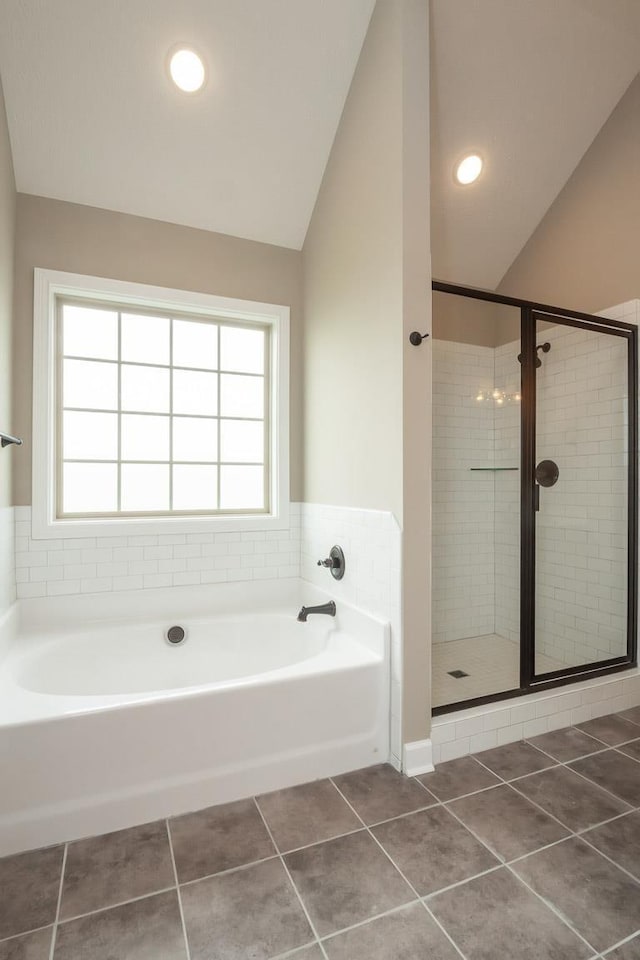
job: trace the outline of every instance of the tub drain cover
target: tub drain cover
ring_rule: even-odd
[[[175,645],[182,643],[185,638],[185,629],[178,625],[175,625],[170,627],[167,631],[166,637],[169,643]]]

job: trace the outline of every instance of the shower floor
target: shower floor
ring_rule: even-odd
[[[432,653],[433,707],[442,706],[473,698],[485,696],[510,690],[519,686],[520,650],[517,643],[495,633],[434,644]],[[562,668],[563,664],[548,657],[537,655],[537,672],[547,672]],[[451,676],[450,671],[462,670],[469,675],[458,679]]]

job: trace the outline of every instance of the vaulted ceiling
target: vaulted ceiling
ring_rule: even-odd
[[[198,227],[295,248],[301,247],[375,0],[95,0],[2,0],[0,7],[0,73],[3,82],[18,190]],[[169,82],[166,66],[168,52],[176,43],[191,43],[205,58],[210,74],[205,90],[194,96],[183,95]]]
[[[568,179],[640,68],[640,0],[432,0],[432,269],[435,277],[490,289],[496,287]],[[453,182],[454,163],[467,152],[480,152],[486,165],[479,181],[463,188]]]
[[[0,7],[0,75],[3,81],[18,190],[297,248],[301,248],[375,0],[54,0],[2,0]],[[640,68],[640,0],[431,0],[432,52],[432,232],[433,272],[438,278],[495,288],[538,224]],[[203,92],[191,97],[179,93],[167,79],[167,52],[179,41],[192,43],[204,56],[211,76]],[[477,184],[463,189],[453,181],[454,162],[471,149],[484,155],[485,169]]]

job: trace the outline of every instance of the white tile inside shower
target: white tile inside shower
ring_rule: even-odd
[[[494,473],[480,469],[494,466],[494,400],[477,401],[478,394],[490,393],[494,387],[494,352],[492,348],[433,339],[433,588],[432,627],[434,644],[493,633],[495,626],[494,591]]]

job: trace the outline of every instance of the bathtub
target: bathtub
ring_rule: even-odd
[[[18,601],[0,627],[0,855],[117,829],[386,761],[388,754],[389,626],[339,601],[336,617],[310,616],[306,624],[295,620],[299,606],[326,602],[331,596],[302,581],[273,581]],[[176,624],[185,630],[185,642],[175,646],[167,642],[166,631]]]

